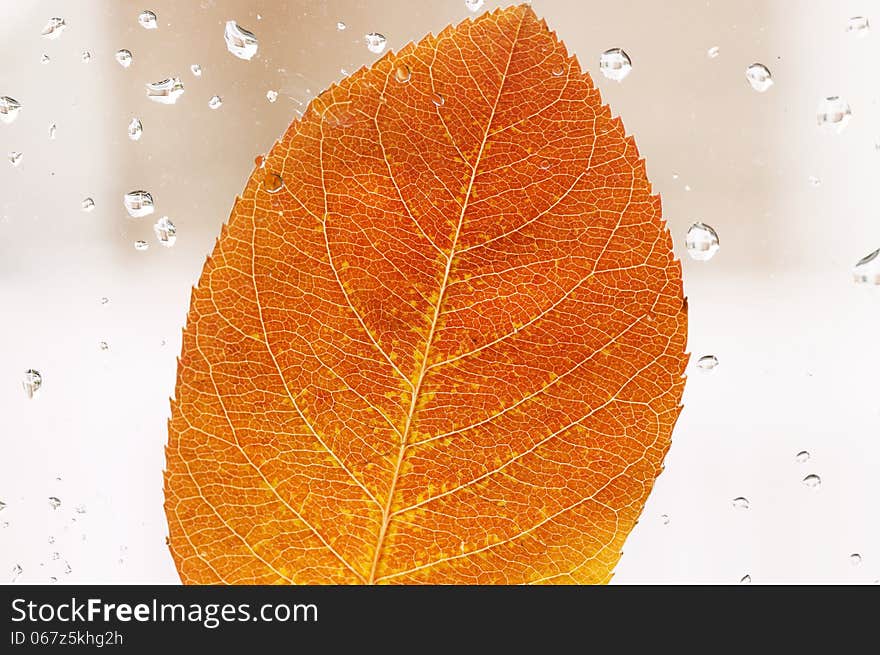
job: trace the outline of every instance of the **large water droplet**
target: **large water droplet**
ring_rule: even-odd
[[[468,10],[475,13],[481,9],[484,3],[484,0],[465,0],[465,5]]]
[[[256,36],[251,32],[239,26],[234,19],[226,22],[224,35],[228,51],[235,56],[241,59],[249,60],[257,53],[258,47],[258,41]]]
[[[867,255],[857,262],[853,269],[853,276],[855,283],[864,284],[880,285],[880,248]]]
[[[802,481],[805,486],[812,489],[818,488],[822,483],[821,479],[818,475],[814,474],[810,474],[805,476]]]
[[[849,555],[849,560],[851,565],[856,566],[860,565],[862,561],[862,556],[858,553],[853,553]]]
[[[91,212],[95,208],[95,204],[94,200],[90,197],[86,197],[81,203],[81,207],[82,211],[87,212]]]
[[[699,370],[706,372],[711,372],[718,366],[719,362],[717,356],[713,355],[704,355],[698,359],[696,365]]]
[[[184,92],[184,86],[179,78],[175,77],[171,78],[167,78],[161,81],[153,83],[146,83],[146,89],[147,97],[153,101],[162,104],[175,104],[178,99]]]
[[[29,369],[25,372],[22,384],[26,394],[29,399],[32,399],[42,386],[42,374],[38,371],[33,369]]]
[[[132,54],[129,50],[125,49],[119,49],[115,54],[115,59],[123,68],[127,68],[131,65],[132,61]]]
[[[269,102],[272,103],[276,102],[276,101],[278,97],[278,92],[274,90],[270,90],[266,92],[266,97]]]
[[[601,71],[606,78],[620,82],[631,72],[632,66],[631,60],[625,51],[619,48],[613,48],[603,52],[600,57],[599,66]]]
[[[21,162],[23,157],[23,153],[19,151],[11,151],[8,155],[9,160],[12,166],[17,167]]]
[[[817,123],[823,129],[830,132],[838,133],[842,132],[851,119],[852,114],[851,109],[847,102],[838,96],[831,96],[822,100],[819,105],[817,113]]]
[[[61,500],[57,497],[51,495],[48,499],[48,503],[53,510],[57,510],[61,505]]]
[[[194,76],[199,77],[202,75],[202,70],[199,64],[193,64],[189,67],[191,71]]]
[[[138,240],[134,242],[134,246],[135,250],[140,251],[145,251],[149,249],[149,245],[146,241],[142,240]]]
[[[762,93],[768,90],[774,83],[769,69],[761,63],[754,63],[746,68],[746,76],[749,83],[754,90]]]
[[[149,192],[141,190],[136,190],[125,194],[123,199],[124,205],[129,215],[135,218],[140,218],[154,213],[154,203],[152,195]]]
[[[0,97],[0,121],[10,125],[17,117],[21,108],[21,104],[16,100],[8,96]]]
[[[162,217],[154,224],[153,229],[159,243],[166,247],[172,247],[176,241],[176,228],[173,222],[166,216]]]
[[[400,83],[407,83],[411,78],[411,71],[409,67],[405,64],[401,63],[396,66],[394,70],[394,76],[396,81]]]
[[[847,33],[852,34],[860,38],[862,38],[868,35],[870,28],[869,22],[867,18],[862,16],[856,16],[849,19],[847,23],[846,30]]]
[[[386,48],[387,40],[385,36],[379,33],[374,32],[365,35],[364,39],[368,49],[371,52],[377,54],[381,53]]]
[[[63,18],[53,17],[45,25],[41,32],[42,37],[52,40],[57,39],[67,27],[65,20]]]
[[[208,104],[209,108],[214,109],[219,109],[222,105],[222,98],[217,95],[213,95],[209,100]]]
[[[732,502],[733,507],[737,509],[749,509],[750,505],[749,500],[744,497],[735,497]]]
[[[135,117],[131,119],[131,120],[128,126],[128,135],[130,139],[134,141],[138,141],[141,137],[143,132],[143,127],[142,123],[139,118]]]
[[[714,47],[710,47],[707,51],[707,56],[711,59],[713,59],[718,57],[720,53],[720,47],[718,46],[712,46]]]
[[[810,460],[810,453],[805,450],[796,453],[795,459],[797,463],[804,463]]]
[[[710,226],[701,222],[696,222],[688,229],[685,239],[685,246],[691,258],[698,261],[708,261],[715,255],[721,245],[717,234],[714,229]]]
[[[138,22],[143,28],[148,30],[157,29],[158,27],[157,17],[155,13],[149,10],[143,10],[138,17]]]

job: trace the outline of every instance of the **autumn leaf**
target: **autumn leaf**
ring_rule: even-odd
[[[528,6],[517,6],[470,20],[386,56],[319,95],[253,172],[193,291],[170,420],[165,487],[171,553],[185,583],[607,583],[658,474],[681,406],[687,320],[680,270],[637,149],[572,56]]]

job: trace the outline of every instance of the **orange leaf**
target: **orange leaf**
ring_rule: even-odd
[[[686,314],[679,266],[636,147],[573,57],[528,7],[518,6],[470,20],[390,54],[319,95],[254,171],[207,263],[192,298],[172,404],[165,484],[171,551],[184,583],[599,583],[609,581],[626,536],[635,523],[667,452],[684,385]]]

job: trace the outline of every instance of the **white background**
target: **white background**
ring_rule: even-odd
[[[880,578],[880,395],[880,288],[853,285],[850,267],[880,244],[880,81],[880,7],[871,1],[599,2],[536,0],[532,5],[565,40],[637,139],[683,263],[690,313],[691,364],[682,413],[664,471],[617,568],[616,583],[736,583],[747,573],[755,583],[871,583]],[[9,583],[18,564],[21,583],[176,583],[178,578],[166,546],[162,486],[168,405],[190,290],[257,155],[267,150],[307,100],[347,71],[376,59],[363,45],[363,33],[381,31],[393,49],[468,16],[463,0],[355,2],[159,1],[148,4],[159,15],[159,30],[145,31],[136,23],[142,4],[104,1],[1,1],[0,6],[0,95],[11,95],[25,106],[16,122],[0,126],[0,152],[24,151],[20,167],[0,160],[0,498],[0,583]],[[722,239],[719,254],[708,264],[687,260],[683,233],[697,219],[714,225]],[[816,105],[826,95],[843,95],[853,107],[853,121],[840,135],[823,134],[816,126]],[[260,37],[259,55],[250,63],[236,59],[224,49],[223,23],[234,18]],[[619,85],[597,74],[598,53],[617,45],[633,58],[632,74]],[[143,83],[179,75],[187,91],[173,107],[146,100]],[[158,212],[140,222],[125,216],[122,193],[141,188],[153,192]],[[749,88],[743,70],[756,60],[769,66],[776,84],[762,95]],[[178,225],[178,244],[170,250],[157,246],[150,225],[164,214]],[[867,13],[877,26],[864,40],[845,33],[848,17]],[[20,383],[27,368],[40,369],[45,383],[35,399],[27,400]],[[63,16],[70,27],[54,42],[38,35],[51,16]],[[718,370],[703,375],[692,364],[707,352],[719,356]],[[134,115],[144,120],[144,137],[129,142],[125,128]],[[121,69],[112,54],[123,46],[135,54],[131,69]],[[800,482],[809,473],[821,475],[823,485],[812,491]],[[149,252],[134,252],[134,239],[151,241]],[[79,209],[86,195],[98,205],[90,214]],[[750,499],[747,511],[731,506],[737,495]],[[224,97],[220,110],[206,107],[214,93]],[[794,461],[800,449],[812,453],[807,464]],[[280,91],[278,103],[266,102],[268,89]],[[57,140],[47,139],[49,123],[57,122]],[[191,63],[202,64],[201,79],[188,71]],[[57,511],[48,506],[49,495],[62,499]],[[721,47],[716,60],[705,55],[712,45]],[[861,553],[863,563],[853,567],[849,554]]]

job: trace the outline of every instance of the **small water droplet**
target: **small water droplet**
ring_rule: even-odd
[[[12,569],[12,573],[11,582],[16,582],[19,577],[22,573],[23,569],[20,564],[15,564]]]
[[[45,25],[41,32],[42,37],[52,40],[57,39],[67,27],[65,20],[63,18],[53,17]]]
[[[190,67],[191,72],[194,76],[199,77],[202,75],[202,70],[199,64],[192,64]]]
[[[538,165],[541,170],[549,170],[551,167],[551,161],[548,159],[542,159],[544,160],[540,161]]]
[[[172,247],[176,241],[176,228],[174,224],[167,216],[163,216],[154,224],[153,229],[156,236],[160,244],[166,247]]]
[[[752,581],[751,576],[747,574],[740,579],[740,584],[750,584]]]
[[[851,565],[856,566],[860,565],[862,561],[862,556],[858,553],[853,553],[849,555],[849,560]]]
[[[21,104],[16,100],[8,96],[0,97],[0,120],[5,123],[8,124],[12,123],[17,117],[21,109]]]
[[[143,127],[142,123],[138,117],[133,117],[128,125],[128,136],[131,140],[136,141],[140,140],[143,133]]]
[[[276,101],[278,97],[278,92],[274,90],[270,90],[266,92],[266,97],[269,102],[272,103],[276,102]]]
[[[49,125],[48,132],[48,137],[51,141],[56,139],[57,131],[57,126],[54,122]]]
[[[821,129],[834,133],[839,133],[843,131],[851,119],[852,113],[849,104],[838,96],[831,96],[822,100],[819,105],[817,113],[817,122]]]
[[[89,63],[91,60],[91,55],[89,51],[83,51],[81,54],[81,62],[84,63]]]
[[[86,514],[87,510],[85,505],[83,504],[77,504],[74,509],[76,513],[81,514]]]
[[[107,297],[102,297],[100,301],[102,305],[105,305],[109,303],[110,301],[111,300]]]
[[[853,278],[856,283],[863,284],[880,285],[880,249],[872,252],[859,260],[853,268]]]
[[[222,106],[222,98],[217,95],[213,95],[209,100],[208,104],[209,108],[213,109],[217,109]]]
[[[50,576],[49,580],[51,584],[53,584],[57,583],[58,579],[56,576]]]
[[[665,525],[669,525],[670,521],[670,516],[667,514],[662,514],[660,518],[664,526]]]
[[[342,31],[346,30],[347,26],[344,22],[340,21],[339,20],[336,24],[337,30]]]
[[[64,574],[66,575],[70,575],[68,574],[72,573],[72,568],[70,564],[65,559],[65,563]]]
[[[124,205],[129,215],[135,218],[141,218],[154,212],[154,203],[152,195],[148,192],[143,190],[136,190],[125,194],[123,198]]]
[[[1,511],[6,507],[6,503],[2,501],[0,501],[0,511]]]
[[[444,105],[446,99],[442,95],[438,93],[434,93],[432,96],[432,102],[436,107],[440,107]]]
[[[814,474],[810,474],[805,476],[802,481],[805,486],[812,489],[818,488],[822,483],[821,479],[818,475]]]
[[[848,19],[846,28],[846,32],[856,36],[859,38],[863,38],[868,35],[870,28],[869,22],[867,18],[862,16],[856,16]]]
[[[396,81],[400,83],[406,83],[410,81],[411,77],[411,71],[409,67],[405,64],[401,63],[396,66],[394,70],[394,76]]]
[[[51,560],[56,561],[60,560],[61,558],[60,553],[56,551],[51,554]]]
[[[258,47],[258,39],[253,33],[239,26],[234,19],[226,22],[224,35],[228,51],[235,56],[241,59],[249,60],[257,53]]]
[[[48,64],[51,60],[49,56],[47,54],[43,53],[41,56],[40,60],[41,64]]]
[[[481,9],[484,3],[484,0],[465,0],[465,5],[468,10],[475,13]]]
[[[119,49],[115,54],[115,60],[124,68],[128,68],[131,64],[133,59],[132,54],[129,50],[125,49]]]
[[[710,47],[707,51],[707,56],[711,59],[713,59],[718,57],[720,53],[720,47],[718,46],[712,46],[714,47]]]
[[[145,251],[149,249],[149,245],[146,241],[142,240],[138,240],[134,242],[134,246],[135,250],[140,251]]]
[[[184,92],[184,86],[178,77],[168,78],[158,82],[146,84],[146,94],[149,99],[160,104],[175,104],[178,99]]]
[[[263,178],[263,187],[270,193],[275,193],[279,191],[283,188],[283,180],[281,176],[274,172],[270,171],[266,171]]]
[[[61,500],[57,497],[51,495],[48,499],[48,503],[53,510],[57,510],[61,505]]]
[[[821,179],[816,176],[809,176],[808,179],[809,184],[814,187],[817,187],[821,185]]]
[[[13,167],[17,167],[21,162],[23,157],[23,153],[18,151],[10,151],[8,157],[10,162]]]
[[[691,258],[698,261],[708,261],[715,255],[721,245],[716,231],[710,226],[701,222],[696,222],[688,229],[685,239],[685,246]]]
[[[554,66],[551,70],[551,75],[558,77],[563,75],[565,71],[565,66],[562,64]]]
[[[750,505],[749,500],[744,497],[735,497],[732,502],[733,507],[737,509],[749,509]]]
[[[99,347],[101,351],[107,351],[109,350],[109,346],[108,342],[104,341],[100,341],[99,343]]]
[[[805,450],[798,452],[795,457],[796,463],[804,463],[810,460],[810,453]]]
[[[719,362],[717,356],[713,355],[704,355],[698,359],[696,365],[699,370],[706,372],[711,372],[718,366]]]
[[[87,197],[81,201],[81,207],[82,211],[87,212],[91,212],[95,207],[95,202],[91,197]]]
[[[774,83],[769,69],[764,65],[760,63],[754,63],[746,68],[746,77],[749,83],[754,90],[762,93],[767,91]]]
[[[23,387],[28,398],[32,399],[42,386],[42,374],[38,371],[33,369],[29,369],[24,373]]]
[[[155,13],[149,10],[143,10],[138,17],[138,23],[145,29],[152,30],[158,28],[157,17]]]
[[[599,63],[599,67],[604,76],[609,79],[620,82],[630,74],[632,67],[631,59],[626,52],[619,48],[612,48],[602,53]]]
[[[387,40],[385,36],[379,33],[374,32],[365,35],[364,39],[368,49],[371,52],[377,54],[381,53],[386,48]]]

